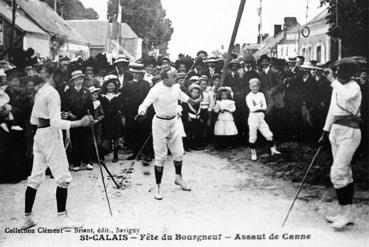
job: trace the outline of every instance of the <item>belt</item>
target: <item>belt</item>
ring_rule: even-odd
[[[50,120],[48,119],[38,118],[38,128],[45,128],[50,127]]]
[[[251,113],[264,113],[266,111],[262,110],[258,110],[253,112]]]
[[[157,118],[163,120],[171,120],[175,118],[176,116],[177,115],[167,117],[163,117],[156,115]]]
[[[333,123],[336,124],[352,128],[358,129],[360,128],[360,124],[361,120],[360,117],[355,116],[351,115],[352,116],[335,116],[334,119]]]

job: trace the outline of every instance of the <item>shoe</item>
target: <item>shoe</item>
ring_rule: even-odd
[[[89,163],[86,165],[86,169],[89,170],[93,170],[93,165],[90,163]]]
[[[66,212],[62,214],[60,214],[58,215],[57,224],[58,228],[65,229],[79,228],[83,227],[83,224],[72,220],[72,219],[68,217],[67,213]]]
[[[274,155],[279,155],[282,153],[278,151],[274,145],[271,149],[271,153],[272,157]]]
[[[157,200],[162,200],[163,199],[163,195],[161,194],[161,190],[159,185],[157,189],[158,190],[156,190],[154,198]]]
[[[187,191],[191,191],[191,188],[188,186],[187,186],[182,177],[182,176],[177,175],[175,179],[175,183],[174,181],[175,185],[176,185],[180,186],[182,190]]]
[[[343,230],[347,225],[354,224],[354,217],[352,213],[352,205],[344,205],[342,209],[342,213],[338,215],[330,226],[334,229],[337,230]]]
[[[255,149],[251,149],[251,159],[252,161],[256,161],[257,159],[257,154]]]
[[[21,227],[22,230],[25,230],[33,227],[37,225],[37,221],[33,220],[32,215],[28,216],[25,216],[25,219],[23,225]]]
[[[77,167],[73,167],[72,170],[75,171],[80,171],[80,167],[78,165]]]

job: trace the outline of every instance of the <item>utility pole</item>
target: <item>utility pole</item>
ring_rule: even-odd
[[[232,34],[231,39],[228,50],[226,59],[224,64],[222,76],[221,74],[220,88],[222,85],[223,87],[226,71],[230,61],[231,55],[233,50],[234,44],[237,34],[239,26],[244,9],[244,8],[246,1],[247,0],[241,0],[240,3],[236,19]]]
[[[57,12],[57,0],[54,0],[54,11]]]
[[[259,36],[258,44],[261,44],[263,39],[262,26],[262,0],[260,0],[260,7],[258,9],[259,24],[258,25],[258,38]]]
[[[10,44],[9,45],[11,51],[14,47],[14,41],[15,29],[16,13],[17,3],[16,5],[16,0],[13,0],[12,3],[12,24],[10,38],[10,42],[9,40]]]

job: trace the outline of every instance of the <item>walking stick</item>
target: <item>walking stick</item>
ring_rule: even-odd
[[[128,169],[126,169],[126,170],[123,174],[123,176],[120,182],[119,183],[119,188],[122,187],[124,179],[128,178],[126,177],[129,170],[131,170],[134,166],[138,158],[141,154],[143,150],[148,142],[152,135],[152,131],[149,136],[148,136],[146,140],[137,154],[135,158],[130,164]]]
[[[317,151],[312,160],[305,174],[298,190],[292,203],[286,216],[282,225],[282,227],[284,227],[292,210],[295,203],[299,195],[306,180],[307,176],[311,169],[318,155],[323,147],[324,146],[320,146]]]

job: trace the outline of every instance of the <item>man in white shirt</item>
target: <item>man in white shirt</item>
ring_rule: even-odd
[[[68,228],[81,227],[82,225],[72,221],[67,216],[66,208],[67,194],[67,189],[72,179],[71,175],[68,169],[69,165],[64,147],[63,140],[62,130],[67,130],[78,127],[87,126],[93,123],[93,116],[86,116],[79,120],[75,121],[69,121],[61,119],[61,102],[59,94],[55,88],[55,83],[53,79],[54,74],[57,69],[56,63],[47,63],[43,68],[42,73],[46,78],[46,82],[35,96],[35,100],[31,116],[31,124],[36,125],[38,128],[35,135],[33,151],[34,157],[33,166],[31,174],[28,178],[28,183],[25,195],[25,220],[22,229],[27,229],[36,225],[38,223],[32,219],[32,209],[38,187],[40,186],[45,177],[45,170],[49,167],[57,183],[56,198],[59,224],[61,228]]]
[[[157,189],[155,196],[155,199],[160,200],[163,198],[160,187],[163,173],[163,166],[166,159],[169,147],[173,157],[176,175],[175,184],[180,186],[185,191],[190,191],[191,189],[185,183],[182,177],[182,162],[184,151],[182,139],[182,133],[180,123],[177,118],[178,118],[177,112],[178,100],[192,104],[200,103],[201,99],[195,101],[189,98],[186,94],[181,91],[179,86],[176,82],[177,72],[173,67],[171,70],[162,72],[161,77],[163,81],[158,82],[151,90],[143,102],[139,107],[137,118],[139,120],[145,119],[146,111],[151,104],[153,104],[156,115],[153,119],[152,124],[152,129],[153,143],[155,155],[155,174]]]
[[[353,156],[361,141],[360,120],[360,109],[362,98],[360,87],[357,82],[350,79],[359,68],[355,61],[347,59],[343,59],[337,62],[337,79],[332,78],[332,73],[327,77],[332,83],[331,85],[333,89],[330,106],[322,136],[319,141],[322,145],[328,134],[331,145],[333,157],[333,162],[330,173],[331,181],[336,192],[340,210],[336,216],[326,217],[327,221],[331,223],[331,227],[339,230],[343,229],[346,225],[354,223],[354,218],[352,210],[354,186],[351,163]]]

